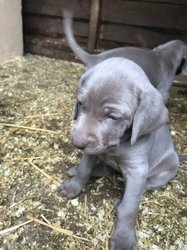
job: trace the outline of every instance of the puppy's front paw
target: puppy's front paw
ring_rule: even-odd
[[[83,187],[79,181],[73,177],[72,178],[63,182],[60,187],[60,193],[62,196],[66,196],[68,198],[73,198],[77,196],[82,191]]]
[[[125,235],[124,232],[116,231],[113,235],[110,241],[110,250],[138,250],[138,248],[135,237],[131,237],[131,235]]]

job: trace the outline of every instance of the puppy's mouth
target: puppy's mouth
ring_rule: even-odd
[[[101,154],[107,152],[116,147],[120,145],[120,139],[117,140],[113,142],[108,145],[101,145],[101,144],[96,147],[92,147],[90,146],[86,147],[83,151],[84,152],[91,155],[96,155]]]
[[[88,145],[83,151],[88,154],[92,155],[96,155],[109,152],[109,151],[114,149],[120,145],[121,144],[125,142],[130,138],[131,134],[131,129],[129,129],[123,136],[114,140],[107,144],[106,145],[101,143],[97,143],[98,146],[95,147],[95,146]]]

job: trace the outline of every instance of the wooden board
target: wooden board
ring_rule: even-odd
[[[162,43],[164,43],[168,41],[176,39],[180,39],[186,41],[187,43],[187,32],[181,32],[170,29],[151,29],[144,27],[139,27],[131,25],[126,25],[106,24],[108,25],[102,24],[101,27],[100,36],[100,40],[111,41],[119,43],[123,43],[135,46],[147,47],[152,48]]]
[[[93,45],[96,41],[97,46],[105,49],[128,45],[142,47],[147,47],[151,48],[167,41],[175,39],[180,39],[187,42],[187,0],[128,0],[104,0],[100,1],[101,6],[100,24],[94,32],[98,32],[98,37],[94,33],[93,39],[89,34],[90,20],[91,2],[94,1],[78,0],[28,0],[23,2],[23,23],[25,36],[30,36],[37,37],[38,43],[39,45],[39,37],[45,37],[54,41],[56,40],[58,44],[59,39],[64,38],[62,23],[62,8],[67,8],[73,11],[74,15],[74,32],[76,39],[85,38],[84,47],[90,42],[92,49],[95,47]],[[25,38],[25,51],[28,52],[27,48],[31,48],[31,47],[26,44],[30,41]],[[39,47],[43,45],[46,46],[43,40],[36,50],[40,53]],[[51,48],[54,52],[54,57],[56,57],[55,49],[49,46],[48,50]],[[89,41],[88,37],[93,40],[95,39],[95,41]],[[34,44],[32,44],[32,51],[33,50]]]
[[[25,0],[27,1],[23,1],[23,13],[26,14],[34,14],[50,16],[62,17],[62,9],[65,8],[70,10],[73,11],[74,17],[89,19],[90,13],[90,1],[80,0],[38,0]]]
[[[35,34],[40,34],[53,37],[57,37],[61,36],[61,38],[63,33],[64,35],[62,20],[60,17],[39,16],[35,15],[26,15],[24,19],[24,23],[23,28],[24,26],[24,31],[26,34],[30,33]],[[89,23],[79,21],[75,21],[74,24],[74,34],[79,36],[82,37],[88,37],[88,33]]]
[[[80,62],[79,60],[71,50],[64,39],[60,38],[54,38],[38,35],[27,34],[24,38],[24,43],[25,51],[30,52],[28,53],[34,54],[51,57],[66,60]],[[85,48],[86,41],[83,39],[81,39],[79,37],[78,41],[83,48]]]
[[[114,4],[114,0],[103,0],[102,11],[102,22],[113,23],[125,24],[141,26],[146,27],[156,27],[174,29],[183,30],[187,30],[187,5],[181,5],[183,6],[177,4],[173,5],[166,3],[161,3],[145,1],[140,2],[138,1],[128,1],[116,0]]]
[[[159,3],[157,2],[162,3],[174,4],[177,5],[175,4],[180,5],[187,5],[187,4],[186,0],[155,0],[157,1],[153,0],[148,0],[146,1],[144,0],[144,2],[155,2]],[[135,0],[137,2],[142,2],[142,0]],[[133,1],[135,1],[133,0],[131,0]]]

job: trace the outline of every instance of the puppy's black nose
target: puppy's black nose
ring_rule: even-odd
[[[82,136],[84,135],[77,134],[75,137],[75,134],[72,138],[72,144],[79,149],[84,150],[88,143],[88,137],[86,136]]]

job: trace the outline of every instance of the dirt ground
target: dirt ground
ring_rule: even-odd
[[[114,176],[91,180],[86,189],[78,198],[70,200],[60,197],[58,190],[59,185],[64,179],[68,178],[66,172],[68,168],[78,163],[82,152],[75,149],[70,142],[70,132],[75,95],[76,84],[83,70],[83,65],[37,56],[28,55],[0,64],[0,250],[31,250],[46,249],[50,250],[79,249],[91,249],[97,250],[108,249],[108,244],[115,222],[116,214],[114,204],[115,199],[123,192],[123,185],[118,176]],[[187,249],[185,230],[187,226],[187,184],[186,179],[187,163],[183,162],[180,166],[179,173],[165,189],[143,194],[136,225],[138,242],[141,249],[160,250],[182,250]],[[171,132],[177,152],[181,154],[187,154],[187,99],[172,99],[169,104],[170,116],[170,126]],[[68,230],[62,232],[62,228]]]

